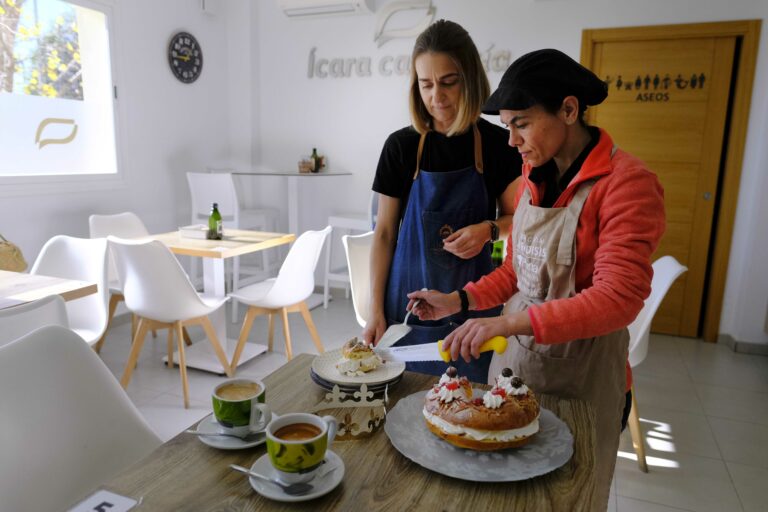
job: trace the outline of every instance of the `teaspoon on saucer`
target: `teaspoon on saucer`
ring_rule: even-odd
[[[233,464],[230,464],[230,468],[253,477],[273,484],[281,488],[287,495],[298,496],[304,495],[314,490],[314,486],[312,484],[304,482],[288,484],[284,484],[276,480],[255,472],[244,467]]]
[[[232,433],[216,432],[204,432],[192,429],[188,429],[184,431],[186,433],[194,435],[212,437],[230,437],[234,438],[239,439],[244,442],[248,442],[255,441],[266,434],[262,431],[249,433],[243,436]]]

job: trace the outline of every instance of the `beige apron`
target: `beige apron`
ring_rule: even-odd
[[[551,345],[537,344],[532,336],[512,336],[506,353],[499,355],[494,354],[489,373],[489,382],[505,367],[509,367],[527,383],[535,392],[586,400],[592,405],[596,415],[596,487],[592,505],[592,510],[606,510],[619,441],[621,416],[625,404],[626,376],[625,364],[627,360],[629,335],[626,328],[609,334],[590,339],[579,339]],[[570,298],[575,295],[575,265],[576,245],[575,235],[581,210],[595,181],[588,181],[581,185],[568,206],[560,208],[543,208],[531,205],[529,190],[525,190],[514,216],[512,236],[514,267],[518,280],[518,291],[505,306],[505,314],[526,310],[531,305],[553,300]]]

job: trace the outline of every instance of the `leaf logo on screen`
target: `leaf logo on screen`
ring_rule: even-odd
[[[399,38],[405,38],[409,39],[418,35],[430,25],[435,15],[435,7],[431,5],[431,0],[398,0],[383,6],[377,14],[376,28],[374,34],[374,40],[379,47],[391,40]],[[413,26],[405,28],[401,28],[385,29],[391,17],[398,11],[425,9],[426,12],[423,18]]]
[[[35,142],[38,146],[38,150],[49,144],[67,144],[73,140],[77,134],[78,127],[74,119],[52,118],[44,118],[37,127]],[[57,125],[70,126],[69,134],[63,137],[49,138],[41,138],[42,134],[50,126],[49,130],[54,130],[61,133],[65,133],[60,130],[56,130]]]

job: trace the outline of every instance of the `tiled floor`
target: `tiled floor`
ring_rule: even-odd
[[[708,344],[692,339],[652,335],[648,358],[635,369],[635,386],[650,471],[646,474],[638,470],[628,430],[622,436],[609,508],[611,512],[730,511],[768,511],[768,357],[737,354],[725,346]],[[162,439],[168,439],[211,412],[210,393],[213,387],[225,378],[190,369],[189,376],[191,398],[190,409],[183,409],[179,370],[168,370],[160,360],[165,350],[165,332],[159,332],[157,339],[146,343],[127,393]],[[327,310],[316,308],[312,313],[326,349],[336,348],[349,338],[360,333],[350,302],[340,293]],[[129,348],[129,326],[124,323],[112,330],[102,351],[103,359],[116,375],[121,376]],[[281,330],[277,327],[274,353],[261,355],[237,369],[238,375],[262,378],[285,362]],[[294,353],[317,353],[299,315],[290,315]],[[264,342],[266,335],[266,321],[261,317],[254,324],[250,340]],[[240,323],[229,325],[229,337],[237,337]],[[202,331],[191,330],[192,339],[202,339]]]

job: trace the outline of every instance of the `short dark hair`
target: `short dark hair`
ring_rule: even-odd
[[[432,118],[421,98],[415,64],[416,58],[425,53],[441,53],[446,55],[455,63],[459,73],[461,93],[457,116],[447,135],[452,135],[466,131],[480,116],[482,106],[490,94],[490,86],[478,50],[466,30],[456,23],[446,20],[438,20],[422,32],[416,40],[411,58],[411,79],[409,101],[410,112],[414,128],[421,134],[431,129]]]

